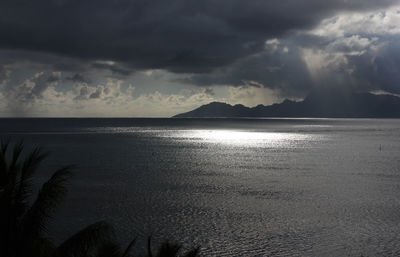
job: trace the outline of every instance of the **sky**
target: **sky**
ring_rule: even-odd
[[[302,100],[312,89],[337,87],[343,90],[400,95],[400,1],[396,0],[204,0],[45,0],[38,1],[24,0],[1,0],[0,8],[0,117],[167,117],[191,110],[209,102],[218,101],[249,106],[264,105],[280,102],[285,99]]]

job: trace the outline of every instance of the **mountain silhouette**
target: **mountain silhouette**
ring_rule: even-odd
[[[210,103],[188,112],[173,116],[177,118],[198,117],[303,117],[336,118],[400,118],[400,97],[389,95],[377,95],[369,93],[358,93],[335,90],[313,90],[303,101],[297,102],[286,99],[281,103],[268,106],[260,105],[251,108],[238,104],[233,106],[225,103],[217,102]]]

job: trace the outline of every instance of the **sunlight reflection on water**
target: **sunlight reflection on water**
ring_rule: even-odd
[[[277,147],[311,139],[311,135],[295,133],[269,132],[251,131],[225,130],[177,130],[171,131],[162,131],[156,136],[165,137],[194,142],[202,142],[214,144],[219,144],[237,146],[273,146]]]
[[[225,129],[157,129],[130,127],[105,127],[101,128],[92,129],[91,132],[100,133],[105,133],[140,134],[141,136],[161,138],[168,138],[169,140],[182,141],[189,143],[201,143],[216,144],[234,146],[251,147],[255,146],[260,147],[286,147],[295,144],[297,145],[302,142],[312,141],[317,139],[320,140],[322,139],[320,135],[305,133],[299,133],[264,131],[257,131]]]

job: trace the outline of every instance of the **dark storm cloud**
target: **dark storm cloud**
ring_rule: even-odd
[[[307,68],[300,55],[299,48],[289,44],[284,44],[276,40],[272,40],[265,46],[265,50],[261,53],[249,56],[238,61],[227,67],[220,68],[208,74],[195,74],[183,80],[185,82],[201,86],[214,85],[228,85],[239,86],[244,85],[261,86],[278,90],[277,94],[282,94],[286,96],[301,96],[313,86],[313,82],[309,75]]]
[[[41,1],[21,0],[1,0],[0,5],[0,47],[4,49],[14,49],[53,53],[64,56],[92,60],[111,60],[123,63],[127,67],[110,67],[112,72],[128,73],[128,69],[166,69],[173,72],[205,73],[234,62],[239,59],[262,51],[266,39],[283,35],[292,30],[309,28],[325,17],[341,10],[356,10],[381,7],[397,2],[393,0],[370,1],[364,0],[345,1],[341,0],[322,1],[318,0],[298,1],[287,0],[275,1],[255,0],[251,1],[237,0],[175,0],[171,1],[159,0],[118,0],[114,1],[106,0],[91,1],[71,0],[45,0]],[[74,69],[72,62],[56,62],[60,69]]]
[[[45,70],[49,71],[51,70],[62,71],[79,72],[86,69],[90,64],[87,60],[65,56],[61,56],[53,53],[33,51],[29,51],[24,49],[2,49],[0,46],[0,64],[13,64],[14,68],[29,69]]]
[[[381,90],[396,94],[400,94],[400,74],[399,70],[400,64],[400,46],[398,43],[400,40],[400,36],[394,36],[385,39],[386,44],[380,48],[379,54],[373,53],[368,53],[357,56],[353,56],[349,58],[349,63],[358,69],[355,70],[354,76],[361,82],[359,86],[373,90]]]
[[[90,81],[87,77],[82,74],[78,73],[73,74],[75,75],[66,78],[66,80],[73,81],[71,82],[78,83],[89,83]]]
[[[7,71],[4,66],[0,64],[0,84],[8,77],[7,72]]]

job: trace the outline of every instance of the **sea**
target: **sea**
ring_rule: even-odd
[[[236,119],[218,118],[214,119],[78,118],[1,118],[0,123],[0,138],[16,143],[23,140],[27,152],[37,146],[50,153],[33,180],[37,189],[56,169],[73,163],[73,176],[67,184],[68,194],[55,213],[48,230],[48,236],[59,243],[85,226],[104,219],[111,224],[123,246],[135,237],[139,240],[133,250],[139,252],[145,248],[147,237],[151,236],[154,247],[164,240],[181,243],[185,249],[199,246],[202,256],[400,256],[400,119]]]

